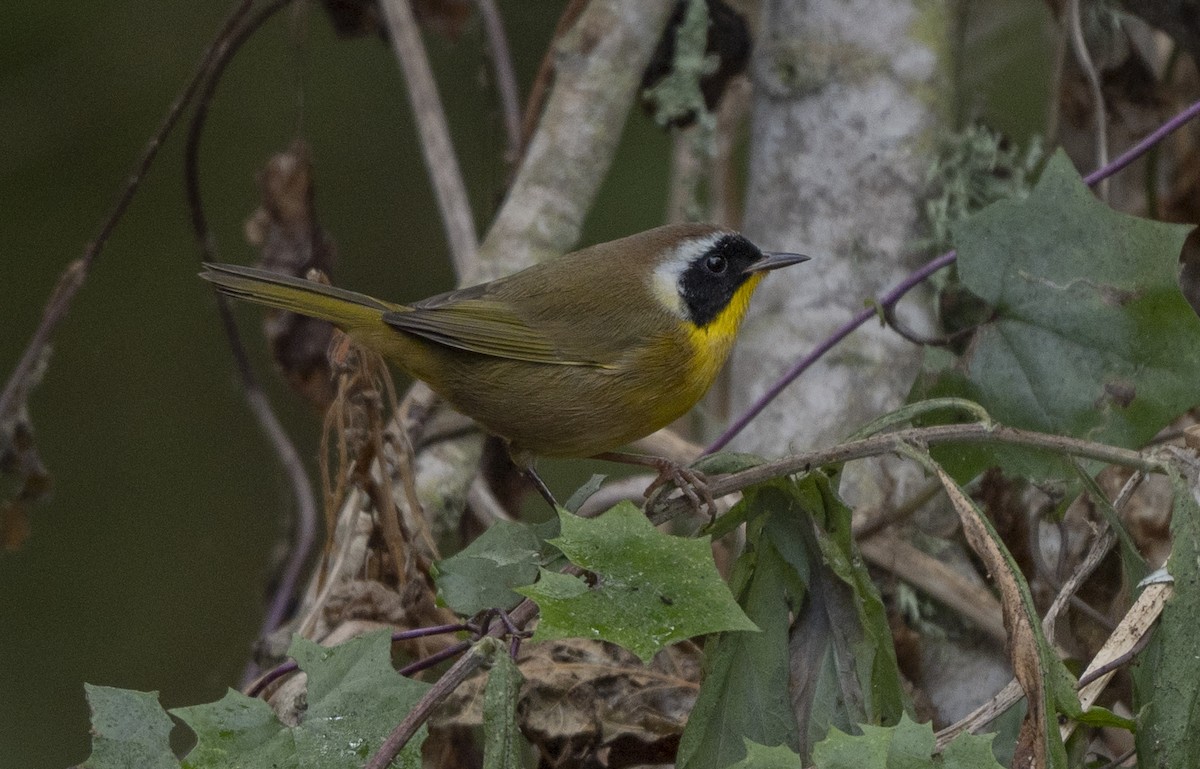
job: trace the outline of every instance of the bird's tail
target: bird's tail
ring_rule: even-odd
[[[226,295],[275,308],[328,321],[348,332],[373,330],[380,327],[382,313],[404,310],[403,306],[380,301],[366,295],[303,279],[260,269],[221,263],[206,263],[200,277],[213,283],[217,290]]]

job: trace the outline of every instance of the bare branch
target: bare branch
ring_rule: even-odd
[[[470,652],[455,662],[421,698],[417,704],[389,735],[376,753],[365,766],[365,769],[386,769],[392,761],[443,701],[476,670],[488,660],[481,645],[477,643]],[[498,622],[488,631],[487,638],[499,638],[509,633],[511,628],[521,629],[537,615],[537,605],[527,598],[508,614],[509,622]],[[580,570],[569,565],[563,572],[578,574]]]
[[[587,5],[587,0],[569,0],[558,20],[552,39],[540,63],[532,84],[521,123],[521,143],[522,153],[526,149],[537,127],[554,78],[554,53],[558,40],[572,27]]]
[[[1062,21],[1066,26],[1072,50],[1078,65],[1085,75],[1093,102],[1096,138],[1095,161],[1098,168],[1108,164],[1107,114],[1104,95],[1101,86],[1100,79],[1084,38],[1081,17],[1080,0],[1067,0],[1067,18]],[[1109,195],[1109,183],[1107,177],[1100,182],[1099,197],[1107,203]]]
[[[522,148],[521,118],[519,93],[506,31],[501,16],[494,0],[475,0],[481,19],[490,57],[493,65],[493,71],[506,137],[505,161],[511,165],[516,163],[521,156]]]
[[[719,497],[777,477],[806,472],[826,465],[890,454],[907,445],[938,445],[946,443],[978,443],[1022,446],[1049,450],[1153,472],[1162,466],[1162,461],[1142,452],[1063,436],[976,423],[905,429],[852,441],[826,448],[788,456],[739,472],[711,479],[708,488],[710,494]],[[687,512],[690,508],[685,501],[676,496],[647,510],[653,522],[657,524]]]
[[[478,242],[473,218],[461,172],[450,138],[447,122],[422,39],[408,0],[383,0],[382,4],[394,52],[406,79],[410,103],[418,126],[421,147],[434,190],[454,265],[460,280],[473,272]]]
[[[594,0],[556,46],[556,83],[514,184],[483,245],[481,272],[471,276],[471,283],[497,277],[571,249],[578,240],[582,224],[613,158],[630,106],[636,97],[642,74],[674,4],[664,0],[633,3],[616,0]]]
[[[224,296],[216,295],[219,318],[237,370],[247,404],[272,448],[289,481],[295,506],[294,539],[260,627],[260,638],[265,637],[282,623],[292,602],[315,541],[317,520],[315,495],[299,452],[271,407],[270,401],[255,375],[228,301]],[[228,65],[247,40],[278,11],[290,4],[292,0],[275,0],[244,21],[229,28],[217,44],[215,54],[207,61],[192,118],[189,124],[185,153],[185,185],[192,223],[201,261],[217,260],[215,244],[205,214],[199,180],[199,154],[210,103]],[[245,685],[258,675],[258,665],[251,660],[244,669],[241,684]]]

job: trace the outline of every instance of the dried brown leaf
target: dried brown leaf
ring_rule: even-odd
[[[676,644],[662,651],[646,666],[634,655],[611,644],[574,639],[551,642],[525,645],[517,663],[526,680],[521,690],[519,716],[522,733],[541,751],[544,765],[563,767],[590,765],[616,768],[642,764],[671,763],[699,687],[701,652],[693,643]],[[444,705],[433,724],[435,729],[473,729],[482,723],[482,691],[487,678],[480,674],[463,685]]]
[[[39,456],[28,416],[24,408],[19,408],[15,419],[7,422],[0,422],[0,474],[14,476],[21,486],[12,500],[0,500],[0,547],[9,551],[17,550],[28,537],[31,531],[28,512],[29,506],[46,498],[51,490],[51,479]]]
[[[999,591],[1004,624],[1009,636],[1009,654],[1014,674],[1026,696],[1027,714],[1021,726],[1012,766],[1049,766],[1049,760],[1046,750],[1047,704],[1044,689],[1047,672],[1043,670],[1036,633],[1031,623],[1020,584],[1009,560],[989,531],[978,510],[957,484],[936,464],[934,469],[960,519],[964,535],[991,575]]]
[[[1081,680],[1088,678],[1092,673],[1121,660],[1127,660],[1143,641],[1158,619],[1167,600],[1171,597],[1174,585],[1168,581],[1148,585],[1081,676]],[[1085,710],[1093,705],[1117,671],[1113,667],[1080,688],[1079,693],[1081,707]],[[1076,726],[1076,721],[1070,721],[1062,725],[1061,735],[1064,741],[1071,735]]]
[[[336,256],[335,245],[316,220],[310,156],[305,142],[297,140],[289,149],[272,157],[259,176],[261,204],[245,223],[245,235],[250,244],[260,249],[259,267],[295,277],[307,277],[310,270],[317,270],[327,276],[331,275]],[[318,409],[324,410],[335,397],[326,353],[334,329],[329,323],[293,313],[270,311],[264,321],[264,331],[271,345],[273,357],[291,386]]]

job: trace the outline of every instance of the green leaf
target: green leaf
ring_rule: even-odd
[[[1000,466],[1009,474],[1037,479],[1056,479],[1070,477],[1072,465],[1055,451],[1000,445],[972,444],[953,444],[930,447],[930,454],[957,482],[966,482],[989,467]],[[977,402],[984,399],[979,390],[959,366],[959,359],[946,350],[928,347],[924,352],[922,368],[909,395],[909,402],[936,401],[951,398],[959,398]],[[950,414],[924,413],[913,419],[914,426],[926,426],[958,422]]]
[[[1135,733],[1137,726],[1136,721],[1119,715],[1106,708],[1098,706],[1092,706],[1075,719],[1079,724],[1095,728],[1110,727]]]
[[[895,723],[903,713],[905,700],[884,607],[853,541],[850,510],[837,496],[828,477],[815,472],[789,487],[775,487],[790,492],[791,508],[775,504],[776,511],[763,523],[763,536],[769,538],[806,586],[805,600],[795,613],[790,632],[791,670],[801,672],[801,677],[793,679],[793,704],[805,732],[801,735],[800,755],[808,755],[811,745],[824,736],[832,725],[847,731],[859,723]]]
[[[969,399],[953,397],[944,397],[915,401],[880,417],[860,428],[846,439],[850,441],[865,438],[895,427],[916,422],[932,413],[945,412],[956,412],[968,417],[973,417],[973,421],[990,426],[993,420],[982,407]]]
[[[705,647],[705,676],[682,736],[676,759],[679,769],[720,769],[746,757],[746,739],[764,745],[782,745],[795,752],[800,748],[800,736],[790,698],[789,683],[788,637],[792,613],[800,607],[805,595],[804,580],[776,547],[774,541],[757,527],[750,532],[746,550],[736,562],[730,581],[740,605],[762,632],[725,634],[708,640]],[[738,506],[757,507],[764,512],[793,509],[792,497],[785,492],[768,493],[765,486],[747,490]]]
[[[437,563],[432,572],[440,594],[447,606],[460,615],[471,616],[490,608],[510,609],[520,602],[521,596],[512,591],[513,587],[530,584],[537,577],[543,543],[531,526],[499,520],[458,553]]]
[[[280,723],[266,703],[231,690],[217,703],[171,710],[195,731],[199,742],[183,763],[186,769],[255,769],[262,767],[309,769],[358,769],[376,751],[393,728],[409,712],[429,686],[397,675],[390,663],[390,631],[381,631],[328,649],[297,637],[288,652],[308,676],[307,708],[299,725],[292,727]],[[399,755],[393,766],[420,768],[420,744],[425,736],[424,727]]]
[[[994,734],[974,735],[967,732],[962,732],[946,747],[942,754],[941,769],[1001,769],[1002,765],[998,763],[995,757],[992,745]]]
[[[560,510],[561,536],[551,541],[571,562],[596,575],[596,585],[590,588],[582,579],[543,570],[539,582],[516,591],[538,602],[542,614],[533,640],[575,637],[602,639],[622,645],[647,662],[663,646],[694,636],[728,630],[758,630],[736,603],[714,565],[708,537],[690,539],[665,535],[653,527],[637,507],[627,501],[590,521]]]
[[[294,732],[301,765],[322,769],[332,769],[344,759],[347,767],[359,767],[363,758],[372,754],[431,685],[399,675],[391,665],[391,632],[385,630],[357,638],[332,648],[322,646],[300,637],[294,639],[288,653],[308,675],[308,707],[302,723]],[[423,728],[398,756],[399,766],[421,767],[420,748],[426,734]]]
[[[601,488],[606,477],[604,474],[593,474],[588,481],[577,489],[566,502],[563,507],[573,513],[577,513],[586,501]]]
[[[850,531],[850,512],[833,493],[827,476],[814,472],[800,481],[778,480],[746,490],[737,514],[752,521],[747,536],[747,550],[737,562],[731,582],[741,604],[764,632],[758,635],[736,634],[709,640],[705,650],[706,676],[683,736],[676,761],[687,769],[718,769],[744,758],[743,737],[765,745],[785,745],[804,756],[832,724],[851,730],[857,722],[894,723],[903,712],[904,698],[882,602],[854,548]]]
[[[484,752],[483,769],[520,769],[526,744],[517,722],[517,707],[520,689],[525,679],[502,645],[493,652],[493,662],[484,693],[483,708]]]
[[[1200,740],[1197,736],[1196,725],[1200,716],[1200,677],[1195,663],[1200,656],[1200,589],[1200,509],[1194,495],[1194,479],[1172,477],[1174,497],[1171,525],[1173,548],[1166,567],[1174,579],[1174,591],[1164,606],[1158,627],[1147,650],[1139,658],[1134,668],[1135,690],[1135,710],[1138,714],[1137,750],[1139,767],[1200,767]]]
[[[800,756],[786,746],[765,746],[745,738],[744,743],[746,757],[732,765],[728,769],[802,769],[802,762]]]
[[[941,756],[934,756],[935,738],[931,724],[916,724],[905,715],[895,727],[861,726],[862,734],[855,736],[833,728],[826,739],[814,746],[813,758],[816,769],[1003,769],[991,753],[991,736],[979,737],[962,733],[949,745]]]
[[[285,728],[278,720],[270,706],[265,702],[230,689],[222,699],[210,704],[172,709],[172,713],[181,718],[197,735],[199,741],[182,763],[188,769],[207,767],[252,767],[274,763],[282,768],[300,766],[294,747],[286,737]]]
[[[1180,251],[1190,227],[1149,221],[1114,212],[1094,197],[1062,151],[1054,155],[1031,194],[1024,201],[1000,201],[954,227],[959,274],[964,286],[994,307],[993,319],[979,329],[961,365],[974,392],[969,394],[1001,423],[1129,447],[1140,447],[1168,422],[1200,400],[1200,321],[1180,293],[1176,277]]]
[[[174,724],[158,703],[158,692],[142,692],[85,684],[85,691],[92,714],[92,752],[80,769],[126,769],[130,767],[149,769],[179,769],[180,764],[171,750],[169,736]]]
[[[840,708],[812,720],[809,731],[813,740],[823,736],[828,725],[848,722],[895,723],[903,714],[906,702],[885,607],[876,587],[854,542],[851,509],[837,496],[830,478],[817,472],[806,477],[797,484],[802,521],[811,519],[818,523],[812,530],[825,568],[814,573],[810,581],[810,608],[819,609],[826,617],[811,616],[814,626],[828,628],[825,686],[835,684]],[[780,539],[794,531],[805,532],[800,526],[787,527],[777,526],[775,536]],[[818,692],[813,703],[815,717],[829,700]],[[802,614],[792,636],[805,633]]]

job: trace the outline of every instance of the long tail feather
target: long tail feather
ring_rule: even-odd
[[[378,326],[382,313],[403,310],[402,306],[377,300],[366,295],[303,279],[255,268],[219,263],[206,263],[200,277],[213,283],[218,291],[226,295],[275,308],[329,321],[346,330],[353,330]]]

